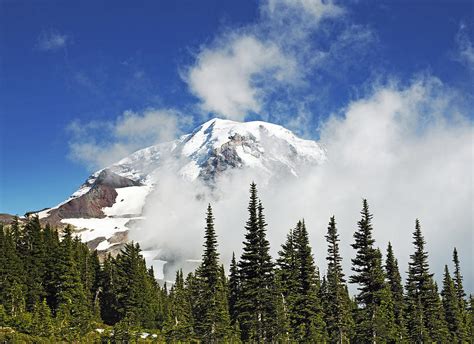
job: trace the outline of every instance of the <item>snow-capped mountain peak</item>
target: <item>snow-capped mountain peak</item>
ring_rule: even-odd
[[[251,172],[268,178],[288,178],[297,177],[300,170],[309,165],[321,164],[326,158],[325,152],[316,141],[300,139],[285,127],[260,121],[240,122],[215,118],[199,126],[189,134],[184,135],[173,141],[151,146],[137,151],[108,167],[93,173],[79,189],[69,199],[55,207],[38,213],[44,222],[73,224],[80,232],[83,241],[89,242],[91,247],[104,250],[120,246],[127,238],[127,233],[131,224],[143,219],[142,211],[149,193],[153,191],[156,183],[156,172],[160,169],[171,169],[183,178],[192,182],[198,179],[211,186],[222,174],[247,169]]]

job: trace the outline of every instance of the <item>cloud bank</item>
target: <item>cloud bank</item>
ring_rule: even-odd
[[[324,238],[329,217],[335,214],[342,240],[341,246],[346,274],[350,274],[350,259],[355,255],[350,245],[359,219],[362,199],[367,198],[374,214],[374,235],[378,246],[385,252],[388,241],[392,242],[403,273],[407,268],[409,255],[413,252],[412,241],[415,219],[420,219],[430,255],[430,264],[439,281],[444,264],[450,264],[452,250],[455,245],[460,253],[467,290],[473,290],[472,260],[473,228],[472,206],[474,194],[472,186],[473,166],[473,126],[468,117],[468,111],[460,106],[459,96],[435,78],[426,77],[417,80],[406,86],[391,84],[375,87],[368,96],[352,102],[340,113],[330,116],[321,128],[320,141],[327,151],[328,160],[324,165],[305,171],[298,179],[268,182],[250,170],[243,170],[221,177],[213,194],[201,184],[184,182],[174,174],[171,162],[161,171],[157,189],[148,201],[146,211],[147,220],[144,227],[131,235],[147,248],[161,248],[166,259],[186,258],[195,259],[200,258],[206,205],[210,201],[214,208],[222,262],[229,263],[232,251],[239,255],[244,237],[244,226],[247,218],[248,186],[252,179],[256,181],[266,210],[269,237],[274,258],[289,229],[302,217],[306,220],[317,263],[323,272],[325,268],[326,243]]]

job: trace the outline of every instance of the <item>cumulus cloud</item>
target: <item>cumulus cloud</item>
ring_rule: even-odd
[[[50,52],[56,51],[66,47],[69,41],[69,36],[65,35],[53,30],[48,31],[42,31],[37,40],[36,45],[37,49],[41,51]]]
[[[284,0],[270,0],[260,2],[260,15],[256,23],[234,30],[228,30],[220,35],[210,44],[203,46],[196,55],[194,64],[185,69],[182,75],[190,90],[200,101],[200,107],[204,114],[210,113],[236,120],[242,120],[251,114],[266,119],[268,112],[266,108],[275,93],[288,95],[286,101],[297,102],[292,91],[305,86],[305,77],[321,59],[324,52],[318,50],[310,38],[324,19],[338,17],[345,11],[331,1],[309,0],[288,1]]]
[[[264,89],[268,88],[267,84],[274,82],[290,83],[294,81],[296,72],[296,61],[282,52],[277,45],[270,42],[263,42],[251,35],[234,36],[218,44],[214,47],[205,49],[198,55],[196,64],[190,69],[186,79],[192,93],[199,97],[202,101],[201,105],[203,110],[222,116],[242,121],[248,113],[261,111],[261,102],[264,95]]]
[[[134,151],[150,145],[172,140],[181,133],[182,128],[192,123],[191,117],[182,114],[176,110],[166,109],[148,109],[140,113],[127,110],[114,121],[93,121],[86,123],[75,121],[68,126],[68,130],[71,135],[71,139],[69,143],[70,153],[70,158],[87,166],[92,169],[102,168],[116,162]]]
[[[460,107],[457,95],[435,78],[423,78],[403,87],[395,83],[374,88],[370,95],[352,102],[339,113],[330,117],[321,128],[321,143],[327,151],[328,161],[322,165],[304,172],[298,179],[278,182],[266,180],[249,169],[223,176],[212,193],[200,184],[183,182],[170,168],[162,169],[156,191],[151,195],[145,212],[147,219],[145,226],[131,236],[143,242],[144,248],[161,248],[165,259],[179,260],[176,255],[189,259],[199,258],[201,253],[205,211],[208,201],[214,206],[216,225],[223,263],[228,264],[233,250],[239,256],[244,236],[249,183],[254,180],[258,183],[261,198],[266,209],[268,232],[274,258],[288,230],[301,218],[305,218],[318,266],[325,270],[326,243],[324,237],[330,215],[335,215],[340,233],[345,272],[350,275],[350,259],[355,255],[351,246],[363,198],[367,198],[374,214],[374,233],[377,244],[384,252],[389,240],[393,244],[402,272],[406,271],[409,257],[413,250],[412,241],[415,219],[420,218],[430,255],[431,266],[439,280],[444,264],[451,262],[452,248],[456,246],[461,256],[468,291],[473,289],[472,260],[473,228],[472,207],[474,200],[472,181],[474,156],[472,149],[473,127],[467,110]],[[174,258],[168,255],[175,251]]]
[[[465,24],[461,24],[455,40],[456,40],[457,49],[458,49],[456,58],[468,68],[472,71],[474,71],[474,48],[471,40],[468,34],[467,29],[468,29]]]

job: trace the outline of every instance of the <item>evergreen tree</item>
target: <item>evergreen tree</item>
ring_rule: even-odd
[[[197,278],[201,280],[202,289],[198,295],[202,300],[202,305],[200,308],[201,313],[199,319],[196,318],[195,328],[197,334],[201,337],[204,342],[213,343],[226,340],[230,334],[230,321],[228,311],[226,290],[225,289],[225,276],[222,277],[218,261],[219,257],[217,250],[217,238],[214,227],[214,219],[210,204],[207,209],[204,250],[202,261]]]
[[[374,247],[374,240],[372,237],[372,214],[370,214],[367,200],[363,199],[363,208],[361,212],[362,218],[358,223],[359,229],[354,233],[355,243],[351,245],[356,251],[356,257],[352,259],[354,275],[350,276],[350,282],[358,284],[359,293],[356,297],[356,300],[360,306],[356,319],[356,340],[362,342],[380,342],[393,340],[395,335],[393,312],[393,305],[388,287],[385,282],[385,277],[381,265],[381,255],[379,250]]]
[[[54,329],[55,331],[53,320],[50,309],[45,299],[40,303],[36,303],[33,313],[32,324],[32,328],[31,330],[34,335],[42,337],[49,338],[54,336]]]
[[[109,254],[104,260],[102,269],[100,273],[99,282],[101,292],[99,295],[100,311],[101,317],[105,324],[109,325],[113,325],[119,321],[120,317],[118,311],[118,307],[119,307],[117,298],[118,282],[117,270],[114,259]]]
[[[67,226],[64,231],[64,236],[59,248],[59,253],[57,265],[58,272],[57,274],[58,278],[56,286],[56,297],[58,304],[56,314],[62,337],[68,340],[72,340],[77,338],[88,331],[90,326],[91,315],[81,278],[74,255],[74,250],[72,232],[71,228]]]
[[[238,264],[240,281],[240,295],[237,306],[239,315],[238,319],[240,326],[243,341],[271,341],[275,329],[272,322],[274,321],[276,309],[274,302],[274,297],[272,294],[274,278],[273,273],[273,268],[269,253],[269,245],[266,239],[266,224],[262,213],[263,208],[258,200],[257,193],[256,184],[252,183],[250,189],[250,199],[248,208],[249,214],[249,218],[245,226],[246,230],[243,252],[240,260]]]
[[[45,261],[45,268],[44,285],[46,296],[46,300],[48,305],[54,314],[58,307],[57,292],[57,282],[59,278],[58,274],[59,272],[58,268],[60,265],[58,261],[60,254],[59,248],[60,248],[59,236],[57,231],[52,229],[48,223],[43,231],[44,244],[45,248],[45,252],[47,252],[47,258]]]
[[[456,248],[454,248],[453,253],[454,272],[453,281],[459,306],[459,310],[463,321],[462,322],[459,335],[461,341],[469,341],[470,337],[468,333],[469,332],[470,322],[469,315],[467,309],[466,295],[463,286],[463,277],[461,273],[460,264],[458,253]]]
[[[409,338],[411,342],[416,343],[425,343],[430,342],[430,338],[428,332],[425,327],[424,322],[423,305],[422,307],[421,299],[414,281],[409,279],[407,282],[406,289],[407,293],[406,298],[406,313],[405,311],[406,319],[407,333]]]
[[[455,343],[458,342],[462,342],[466,335],[464,328],[464,321],[462,313],[459,307],[460,306],[457,297],[456,289],[453,281],[450,275],[447,265],[445,265],[444,277],[443,282],[443,288],[441,293],[442,297],[442,301],[444,310],[444,314],[450,334],[450,341]]]
[[[319,275],[316,268],[309,243],[309,238],[304,221],[299,221],[295,230],[295,243],[297,255],[298,267],[298,286],[295,304],[298,311],[296,323],[297,339],[300,342],[305,342],[309,343],[318,342],[324,342],[326,338],[325,324],[323,318],[321,303],[318,297],[320,284]]]
[[[471,294],[469,298],[468,318],[468,337],[470,342],[473,342],[474,340],[474,296]]]
[[[390,288],[392,300],[393,300],[396,331],[396,338],[397,342],[407,342],[407,335],[405,322],[404,307],[405,307],[404,302],[403,288],[397,260],[394,255],[392,246],[390,242],[388,244],[385,266],[388,284]]]
[[[299,272],[299,267],[295,239],[294,230],[290,229],[285,243],[281,245],[281,249],[278,253],[277,266],[278,266],[277,277],[280,282],[281,292],[283,299],[283,310],[287,319],[289,328],[290,336],[293,340],[296,340],[295,336],[298,325],[298,310],[296,305],[299,282],[298,278]]]
[[[240,290],[239,274],[234,252],[232,254],[232,258],[230,266],[229,277],[229,302],[228,300],[229,307],[229,311],[231,324],[234,328],[237,321],[238,315],[238,310],[237,306]]]
[[[433,274],[429,273],[428,254],[424,249],[425,241],[421,231],[420,223],[416,219],[415,228],[415,232],[413,233],[415,252],[410,257],[407,281],[407,302],[409,306],[407,317],[407,324],[410,337],[413,342],[428,341],[444,341],[447,330],[443,315],[442,308],[436,286],[433,280]],[[420,320],[412,317],[421,317],[424,326],[420,326]],[[421,309],[416,308],[421,307]]]
[[[454,272],[454,284],[457,298],[460,305],[461,309],[465,309],[466,307],[466,303],[465,299],[466,295],[464,291],[463,284],[463,277],[460,270],[460,264],[457,250],[458,249],[454,248],[453,253],[453,261],[455,269]]]
[[[15,317],[19,315],[25,311],[25,296],[26,292],[25,285],[25,277],[22,259],[19,257],[14,240],[14,234],[12,230],[6,230],[0,225],[0,252],[3,252],[0,256],[0,302],[4,307],[6,311],[10,316]]]
[[[325,310],[328,335],[330,343],[348,343],[350,340],[350,335],[353,324],[353,320],[351,314],[350,303],[345,285],[344,275],[341,262],[343,262],[339,252],[339,236],[337,232],[336,223],[333,215],[330,220],[326,237],[328,244],[328,254],[326,258],[328,262],[327,273],[327,281],[324,286],[325,292],[322,293],[326,301],[324,306]]]
[[[32,311],[37,302],[41,302],[46,295],[43,283],[45,272],[44,264],[45,260],[45,247],[43,242],[42,231],[38,216],[36,215],[29,218],[24,228],[20,249],[20,255],[25,265],[25,271],[29,272],[25,275],[26,281],[26,304],[27,310]]]
[[[171,305],[169,322],[165,324],[165,330],[166,336],[169,341],[188,341],[194,337],[192,310],[187,291],[185,288],[183,274],[182,270],[179,270],[176,275],[176,279],[175,283],[171,289],[169,297],[171,302]]]
[[[153,312],[153,304],[157,301],[153,291],[153,283],[148,272],[144,258],[141,254],[141,250],[139,244],[132,243],[126,244],[114,261],[116,266],[116,278],[117,282],[115,292],[117,311],[120,320],[126,318],[129,323],[133,326],[142,327],[153,327],[156,316]]]

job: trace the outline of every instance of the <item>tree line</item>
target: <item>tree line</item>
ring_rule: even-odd
[[[155,279],[153,269],[147,267],[138,244],[129,242],[115,258],[109,255],[101,262],[96,250],[92,251],[67,227],[60,233],[48,225],[42,227],[37,216],[29,217],[24,226],[16,218],[12,224],[0,229],[0,340],[19,340],[39,342],[129,342],[280,343],[468,343],[473,341],[473,296],[466,297],[457,250],[453,250],[453,273],[445,266],[443,284],[440,292],[431,272],[420,223],[416,220],[413,236],[414,251],[410,257],[407,279],[403,285],[393,246],[389,243],[384,256],[373,240],[372,215],[365,199],[351,246],[355,250],[350,277],[344,275],[339,247],[339,236],[335,216],[329,219],[326,237],[327,245],[326,274],[322,275],[315,263],[305,222],[301,220],[290,230],[274,261],[271,256],[263,205],[258,196],[256,185],[252,182],[242,252],[238,260],[233,254],[228,273],[220,260],[212,207],[207,208],[202,259],[196,270],[185,277],[180,269],[172,285],[160,285]],[[348,282],[357,286],[357,293],[351,297],[348,290]]]

